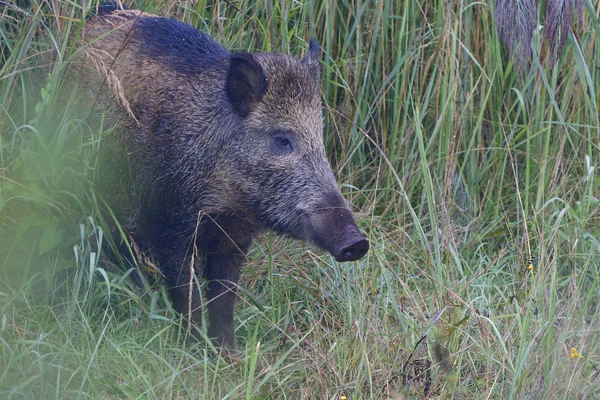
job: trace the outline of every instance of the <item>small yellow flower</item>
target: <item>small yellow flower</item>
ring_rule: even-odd
[[[529,271],[533,271],[533,264],[529,264],[528,263],[527,268]]]
[[[346,400],[346,396],[345,395],[341,395],[343,396],[340,396],[340,400]]]
[[[574,347],[572,347],[570,353],[570,359],[580,358],[582,357],[582,353],[578,352],[576,348]]]

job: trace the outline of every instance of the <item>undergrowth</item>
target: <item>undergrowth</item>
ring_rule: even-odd
[[[354,204],[358,224],[369,236],[371,251],[359,262],[344,264],[306,245],[267,233],[250,249],[236,306],[236,335],[241,352],[239,363],[226,363],[209,343],[185,343],[185,325],[171,309],[166,291],[150,261],[142,279],[132,279],[134,271],[107,253],[118,238],[108,237],[94,183],[95,157],[102,140],[103,126],[93,126],[75,112],[71,98],[57,95],[69,77],[63,73],[75,50],[67,40],[77,33],[97,2],[38,1],[0,2],[0,398],[304,398],[308,399],[421,398],[596,398],[600,389],[600,218],[598,166],[600,162],[600,55],[596,42],[600,27],[598,6],[586,1],[583,15],[556,66],[550,66],[543,49],[542,28],[534,33],[531,67],[518,73],[496,31],[492,2],[396,1],[176,1],[127,1],[130,7],[183,20],[208,33],[228,49],[304,53],[312,36],[324,47],[323,82],[327,151],[345,196]]]

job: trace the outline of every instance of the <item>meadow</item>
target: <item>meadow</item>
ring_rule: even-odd
[[[227,49],[305,54],[309,37],[315,37],[323,47],[322,78],[327,153],[345,197],[353,203],[357,222],[372,244],[369,254],[358,262],[341,264],[317,248],[269,233],[252,245],[240,284],[235,319],[240,361],[229,364],[210,343],[183,343],[186,325],[172,309],[152,261],[140,266],[147,272],[140,288],[124,265],[106,252],[117,239],[107,234],[101,194],[94,190],[96,159],[104,131],[76,113],[72,98],[57,95],[67,79],[66,67],[77,50],[68,44],[98,3],[94,1],[0,1],[0,356],[0,399],[130,398],[135,399],[403,399],[407,398],[466,399],[600,399],[600,91],[600,6],[585,0],[581,18],[568,16],[573,32],[563,32],[566,47],[555,63],[544,35],[545,9],[551,1],[541,1],[530,61],[516,66],[497,29],[493,1],[389,0],[250,1],[126,0],[129,7],[182,20],[211,35]]]

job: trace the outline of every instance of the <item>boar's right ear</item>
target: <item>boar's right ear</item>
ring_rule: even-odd
[[[253,110],[257,103],[261,100],[267,89],[267,81],[261,66],[257,63],[252,54],[246,53],[235,53],[231,55],[229,68],[226,80],[226,93],[236,113],[243,117],[245,117]]]
[[[311,38],[309,42],[309,48],[307,53],[301,61],[308,66],[311,72],[318,81],[320,77],[320,63],[322,50],[320,45],[316,40]]]

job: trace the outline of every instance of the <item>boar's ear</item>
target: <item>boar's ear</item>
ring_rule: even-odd
[[[309,48],[308,52],[301,61],[308,66],[311,72],[318,81],[320,77],[320,68],[321,52],[321,48],[319,44],[316,40],[311,38],[309,42]]]
[[[226,93],[236,113],[243,117],[248,115],[262,98],[267,89],[267,80],[261,67],[256,61],[252,55],[248,53],[235,53],[231,55],[229,68],[226,80]]]

